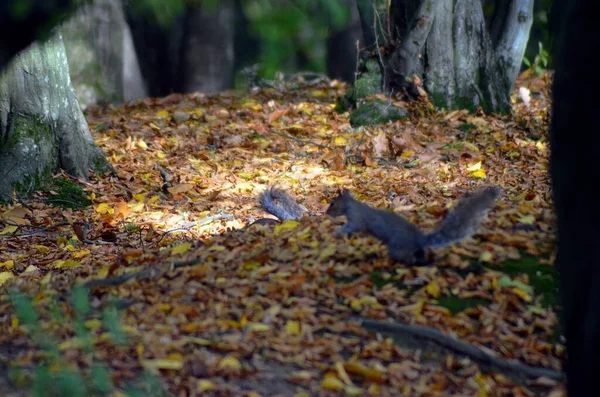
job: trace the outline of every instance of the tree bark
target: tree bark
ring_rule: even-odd
[[[96,0],[92,4],[81,7],[62,28],[63,36],[68,56],[71,79],[81,106],[100,103],[118,103],[148,96],[141,74],[138,62],[133,45],[130,31],[124,17],[121,0]]]
[[[388,44],[395,48],[387,60],[383,74],[384,93],[404,93],[410,98],[418,97],[419,93],[412,77],[417,76],[422,80],[432,102],[440,107],[476,109],[481,106],[484,111],[505,113],[510,110],[510,93],[521,64],[533,19],[533,0],[502,0],[497,5],[491,33],[487,28],[480,0],[393,0],[390,9],[393,41]],[[373,36],[372,22],[370,27],[362,30]],[[365,11],[361,17],[364,25],[368,16]],[[363,0],[357,0],[359,7]]]
[[[182,68],[181,72],[182,84],[182,92],[195,92],[214,93],[229,89],[233,86],[234,48],[234,5],[232,0],[221,0],[214,11],[201,6],[190,6],[185,17],[184,41],[181,50]]]
[[[511,90],[519,72],[527,45],[533,21],[534,4],[534,0],[515,0],[510,2],[506,7],[506,12],[505,16],[502,20],[501,28],[496,28],[500,31],[496,35],[496,41],[494,42],[495,52],[502,70],[504,70],[504,85],[508,87],[509,92]]]
[[[358,10],[353,0],[345,0],[350,10],[350,20],[347,26],[343,29],[331,33],[327,40],[327,65],[328,75],[332,78],[338,79],[350,83],[354,82],[357,65],[357,57],[359,49],[364,46],[364,41],[362,38],[362,32]]]
[[[60,31],[56,31],[47,41],[34,43],[29,48],[17,55],[0,76],[0,177],[2,181],[0,185],[0,200],[10,200],[13,189],[24,195],[29,194],[60,168],[72,176],[87,180],[89,168],[102,172],[111,168],[101,151],[95,144],[88,128],[87,123],[80,109],[71,84],[67,59]]]
[[[26,2],[26,7],[16,7],[23,2],[3,0],[0,3],[0,71],[18,53],[35,40],[47,37],[50,33],[52,27],[66,19],[75,9],[77,5],[80,5],[86,1],[70,0],[31,0]]]
[[[590,99],[590,93],[600,92],[600,60],[593,48],[598,46],[590,43],[590,39],[600,34],[600,25],[597,20],[599,9],[597,2],[590,0],[574,0],[567,2],[554,2],[554,14],[556,46],[554,53],[555,70],[554,74],[551,131],[551,171],[553,192],[558,221],[558,247],[557,264],[563,308],[562,321],[567,342],[567,356],[566,367],[568,396],[585,396],[597,389],[597,379],[600,372],[600,253],[597,246],[600,239],[600,216],[596,191],[600,173],[597,160],[600,137],[596,132],[598,123],[596,102]]]

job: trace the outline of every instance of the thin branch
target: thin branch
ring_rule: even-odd
[[[271,133],[282,137],[288,139],[296,141],[297,143],[306,144],[311,144],[318,147],[322,149],[331,149],[331,148],[325,145],[319,144],[315,142],[309,140],[305,140],[288,135],[271,129]]]

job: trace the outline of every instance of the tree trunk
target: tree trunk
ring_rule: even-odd
[[[182,49],[182,92],[195,92],[214,93],[232,88],[233,84],[234,50],[234,5],[232,0],[221,0],[214,11],[201,6],[190,6],[185,19],[184,41]]]
[[[510,108],[510,93],[521,64],[533,19],[533,0],[509,0],[498,3],[492,27],[493,38],[487,28],[480,0],[395,0],[391,2],[390,13],[392,41],[385,44],[393,48],[391,55],[383,60],[386,62],[383,74],[383,90],[387,93],[403,94],[411,98],[418,96],[414,76],[422,80],[432,102],[440,107],[476,109],[481,106],[484,111],[506,113]],[[363,27],[363,31],[374,37],[372,22],[370,27]],[[356,0],[359,5],[364,0]],[[381,57],[380,53],[372,57]]]
[[[558,28],[555,35],[556,48],[554,52],[555,68],[553,92],[551,131],[551,170],[554,198],[558,221],[558,247],[557,264],[563,308],[562,321],[567,342],[567,357],[566,368],[568,396],[585,396],[597,388],[597,379],[600,368],[600,254],[597,246],[600,239],[600,215],[595,183],[600,179],[600,169],[598,165],[598,149],[600,145],[600,136],[596,133],[598,121],[597,103],[590,99],[590,93],[600,92],[600,60],[593,48],[599,46],[589,41],[600,32],[600,25],[597,20],[598,6],[594,0],[573,0],[568,2],[555,2],[553,16]]]
[[[15,57],[0,75],[0,177],[2,181],[0,185],[0,200],[10,200],[13,189],[23,196],[31,193],[60,168],[76,178],[87,179],[90,168],[102,173],[111,168],[101,151],[95,144],[88,128],[87,123],[80,109],[70,81],[68,64],[61,34],[58,30],[47,41],[34,43]]]
[[[210,10],[194,4],[187,5],[184,13],[177,16],[171,26],[163,27],[146,15],[139,15],[126,6],[127,20],[130,26],[137,55],[140,62],[141,71],[151,96],[165,96],[174,92],[205,92],[212,93],[232,88],[234,60],[233,48],[234,26],[234,6],[232,0],[219,1],[217,10]]]
[[[81,106],[100,103],[118,103],[148,96],[142,79],[138,61],[134,50],[130,31],[124,17],[121,0],[96,0],[92,4],[81,7],[65,25],[61,26],[69,63],[70,75]]]
[[[331,33],[327,40],[327,65],[328,75],[332,78],[338,79],[350,83],[354,82],[357,65],[357,61],[358,49],[364,46],[362,36],[362,32],[360,24],[360,20],[357,8],[352,0],[345,0],[350,10],[350,20],[347,26],[340,30],[336,30]]]
[[[18,53],[35,40],[41,39],[48,36],[52,27],[66,19],[77,7],[90,0],[44,0],[12,1],[2,0],[0,4],[0,71]]]

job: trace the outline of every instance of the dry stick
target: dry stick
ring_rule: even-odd
[[[408,334],[413,337],[425,339],[438,345],[455,352],[469,357],[479,364],[488,367],[495,368],[505,373],[511,373],[516,376],[524,375],[528,378],[533,378],[546,377],[555,380],[560,381],[564,380],[564,373],[549,368],[535,367],[520,363],[506,360],[491,355],[480,348],[454,338],[448,336],[430,327],[412,325],[380,321],[360,318],[356,319],[364,329],[371,331],[389,334],[393,336],[404,337]]]
[[[284,138],[293,140],[299,143],[306,144],[311,144],[316,146],[322,149],[331,149],[330,147],[313,142],[309,140],[304,140],[285,134],[278,132],[274,130],[271,130],[271,133],[278,135]]]
[[[183,230],[189,231],[193,227],[199,225],[203,225],[222,219],[233,220],[234,218],[232,215],[224,213],[219,214],[203,218],[198,221],[187,222],[183,227],[176,228],[165,231],[161,237],[156,244],[157,244],[166,236],[170,233]]]
[[[151,275],[160,270],[155,268],[149,268],[134,273],[126,274],[110,278],[98,279],[92,280],[83,284],[82,286],[89,289],[100,286],[116,286],[124,283],[132,279],[139,279],[144,278]],[[175,269],[187,266],[191,266],[197,264],[201,261],[198,257],[197,258],[173,263],[167,266],[171,269]]]

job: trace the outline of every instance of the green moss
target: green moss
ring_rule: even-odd
[[[29,138],[38,144],[42,144],[53,140],[52,129],[41,117],[33,115],[24,115],[22,116],[17,116],[10,120],[11,124],[11,130],[6,141],[2,142],[0,140],[0,152],[5,150],[8,151],[12,150],[15,146],[25,138]]]
[[[41,188],[48,193],[52,192],[56,193],[46,199],[46,202],[59,207],[75,209],[87,207],[91,205],[91,201],[89,200],[88,195],[82,188],[80,185],[72,181],[62,178],[56,178]]]
[[[503,272],[510,276],[514,276],[524,274],[528,275],[529,279],[529,283],[533,288],[536,295],[542,295],[542,305],[545,307],[556,307],[558,304],[558,286],[554,267],[539,263],[539,258],[531,255],[523,254],[522,258],[518,260],[512,260],[506,261],[496,266],[489,266],[494,270],[498,270]]]
[[[477,128],[474,124],[468,123],[463,123],[465,124],[461,124],[458,128],[458,130],[466,132],[468,132]]]
[[[381,100],[375,100],[363,104],[361,107],[353,111],[350,116],[350,122],[353,127],[368,125],[384,124],[390,121],[400,120],[408,117],[408,113],[404,109],[391,105],[391,104]]]
[[[455,296],[445,296],[438,299],[438,304],[443,307],[447,308],[454,315],[463,311],[470,308],[474,308],[478,306],[487,306],[490,302],[489,300],[478,298],[474,298],[462,299]]]

